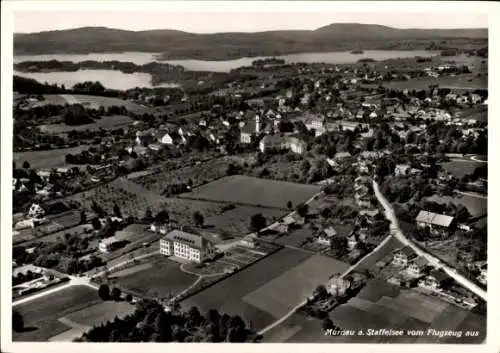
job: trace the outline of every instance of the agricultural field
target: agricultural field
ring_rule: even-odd
[[[46,341],[53,337],[72,328],[58,320],[67,315],[90,307],[103,301],[98,296],[96,290],[86,286],[72,286],[34,300],[15,306],[14,309],[20,312],[23,316],[26,328],[24,332],[19,333],[13,332],[13,341]]]
[[[313,185],[300,184],[262,179],[239,175],[222,178],[210,183],[194,189],[193,192],[182,194],[180,197],[213,201],[250,205],[260,207],[269,207],[273,208],[286,209],[287,202],[290,201],[295,205],[306,201],[315,194],[320,192],[320,187]]]
[[[98,131],[101,129],[113,129],[124,128],[131,124],[133,120],[130,117],[122,115],[117,115],[113,116],[104,116],[100,119],[95,120],[95,122],[91,124],[77,125],[76,126],[63,124],[65,123],[43,125],[39,126],[40,131],[44,133],[53,134],[57,135],[70,132],[71,131]]]
[[[434,195],[425,199],[431,201],[444,204],[452,203],[458,206],[462,205],[466,207],[474,218],[483,216],[487,214],[487,197],[482,197],[470,195],[457,194],[457,195],[453,197],[447,196],[442,196]]]
[[[380,248],[377,252],[373,252],[362,261],[356,268],[356,270],[361,272],[366,270],[373,271],[376,267],[377,263],[391,260],[392,253],[397,250],[403,247],[403,245],[400,241],[393,237],[391,237],[387,243]]]
[[[441,165],[443,169],[450,173],[457,178],[461,178],[465,175],[473,173],[476,168],[484,164],[480,162],[476,162],[472,160],[467,160],[453,160],[449,162],[442,163]]]
[[[478,324],[485,328],[485,318],[431,296],[422,293],[416,290],[405,290],[385,282],[377,280],[372,280],[365,286],[357,296],[333,310],[330,316],[334,324],[344,329],[390,328],[407,330],[414,329],[426,330],[430,328],[437,330],[454,330],[459,326],[463,329],[477,330]],[[420,337],[413,337],[406,335],[399,337],[386,337],[382,336],[362,337],[358,336],[347,338],[347,342],[408,343],[412,342],[419,343],[480,343],[484,338],[484,330],[479,337],[465,337],[459,338],[451,337],[439,338],[425,335]]]
[[[310,257],[310,254],[297,250],[284,248],[248,267],[230,276],[210,287],[183,300],[181,304],[188,307],[193,306],[197,306],[202,313],[214,308],[221,311],[240,315],[247,323],[251,323],[254,329],[261,329],[278,319],[270,313],[253,305],[244,299],[260,288],[298,265]],[[292,302],[298,295],[289,287],[286,292],[279,293],[282,298],[290,294]],[[255,299],[258,292],[255,293]],[[264,303],[260,304],[264,307]]]
[[[188,287],[196,281],[197,276],[183,272],[180,267],[179,263],[173,261],[162,255],[157,255],[147,260],[148,263],[152,264],[152,268],[141,265],[140,270],[136,272],[132,268],[125,272],[121,271],[117,273],[110,275],[109,279],[114,285],[119,286],[122,290],[139,296],[154,297],[161,297],[163,298],[175,295]]]
[[[430,85],[437,85],[442,88],[449,88],[456,91],[462,90],[467,91],[465,90],[488,89],[488,75],[482,74],[479,78],[477,73],[469,74],[458,75],[454,77],[448,76],[444,76],[436,78],[430,77],[421,77],[403,81],[393,81],[383,82],[382,84],[385,88],[399,90],[409,89],[410,90],[428,90]],[[374,87],[379,84],[363,84],[364,87]]]
[[[245,159],[240,157],[226,156],[198,163],[191,161],[186,161],[184,158],[166,163],[158,171],[147,175],[134,178],[134,181],[149,190],[162,194],[164,193],[166,188],[170,185],[186,183],[187,185],[191,181],[193,187],[207,183],[227,175],[227,169],[230,164],[238,165],[244,163]]]
[[[24,161],[28,161],[31,168],[40,169],[50,169],[58,167],[74,166],[65,162],[65,156],[68,154],[77,154],[92,147],[91,145],[81,145],[76,147],[39,151],[13,152],[13,159],[17,167],[21,168]]]
[[[291,268],[278,277],[268,282],[242,298],[246,302],[278,318],[282,317],[306,298],[312,294],[318,285],[327,283],[328,279],[333,275],[344,273],[350,266],[347,264],[322,255],[314,255],[292,268]]]
[[[126,109],[134,113],[139,114],[150,113],[152,112],[151,108],[145,107],[133,102],[111,97],[96,96],[88,95],[44,95],[45,100],[37,104],[55,104],[59,105],[64,104],[81,104],[89,108],[97,109],[102,106],[106,108],[112,106],[125,106]]]

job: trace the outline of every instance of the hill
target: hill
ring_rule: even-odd
[[[231,58],[278,55],[291,53],[337,51],[357,49],[361,45],[365,50],[374,49],[424,49],[433,41],[447,41],[448,45],[461,46],[476,42],[487,46],[488,29],[400,29],[384,26],[353,23],[336,23],[313,30],[272,31],[249,33],[228,33],[196,34],[173,30],[128,31],[103,27],[87,27],[74,29],[14,35],[14,54],[79,54],[95,52],[112,52],[135,51],[162,53],[165,59],[196,59],[223,60]]]

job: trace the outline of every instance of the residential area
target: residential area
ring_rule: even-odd
[[[12,242],[13,246],[12,277],[13,341],[144,342],[178,342],[481,343],[486,337],[488,144],[488,59],[462,51],[456,55],[362,60],[350,64],[289,63],[273,58],[211,76],[195,85],[117,90],[105,88],[100,82],[83,82],[71,88],[43,83],[20,76],[14,76],[14,133]],[[324,335],[327,330],[377,329],[384,327],[406,330],[457,330],[478,332],[477,336],[438,338],[431,336],[373,337]]]

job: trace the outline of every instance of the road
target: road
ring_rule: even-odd
[[[399,227],[398,221],[391,204],[387,201],[380,191],[377,181],[373,181],[373,187],[375,195],[385,211],[385,216],[391,223],[390,227],[391,229],[391,234],[401,242],[414,250],[416,254],[425,258],[430,264],[439,269],[441,269],[445,272],[458,283],[486,301],[487,297],[486,291],[475,284],[462,275],[455,269],[441,262],[439,259],[428,253],[416,245],[405,236]]]
[[[279,325],[286,320],[291,316],[299,309],[307,303],[307,298],[301,302],[294,307],[289,312],[279,319],[258,332],[258,335],[262,335],[275,327]],[[366,254],[360,260],[350,267],[343,273],[339,276],[342,278],[346,276],[351,272],[358,266],[366,259],[373,254],[377,252],[391,239],[391,235],[388,235],[377,247],[370,252]]]

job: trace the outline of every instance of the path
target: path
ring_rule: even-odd
[[[262,335],[280,324],[286,320],[296,312],[296,311],[307,303],[307,299],[298,304],[293,308],[289,312],[279,319],[258,332],[258,335]],[[370,252],[366,254],[360,260],[350,267],[339,276],[342,278],[346,276],[364,261],[368,257],[382,249],[385,244],[391,239],[391,235],[389,235],[374,249]]]
[[[462,195],[474,197],[479,198],[486,199],[488,198],[487,195],[478,194],[478,193],[469,192],[465,192],[457,190],[454,190],[454,192]]]
[[[390,227],[392,235],[405,245],[411,247],[416,254],[425,258],[430,264],[439,269],[439,268],[446,272],[450,277],[463,286],[486,301],[487,299],[486,291],[475,284],[462,275],[455,269],[443,263],[437,258],[418,247],[405,236],[399,227],[397,218],[392,207],[382,194],[379,189],[378,183],[374,179],[373,184],[373,189],[378,200],[385,210],[385,216],[391,223]]]

